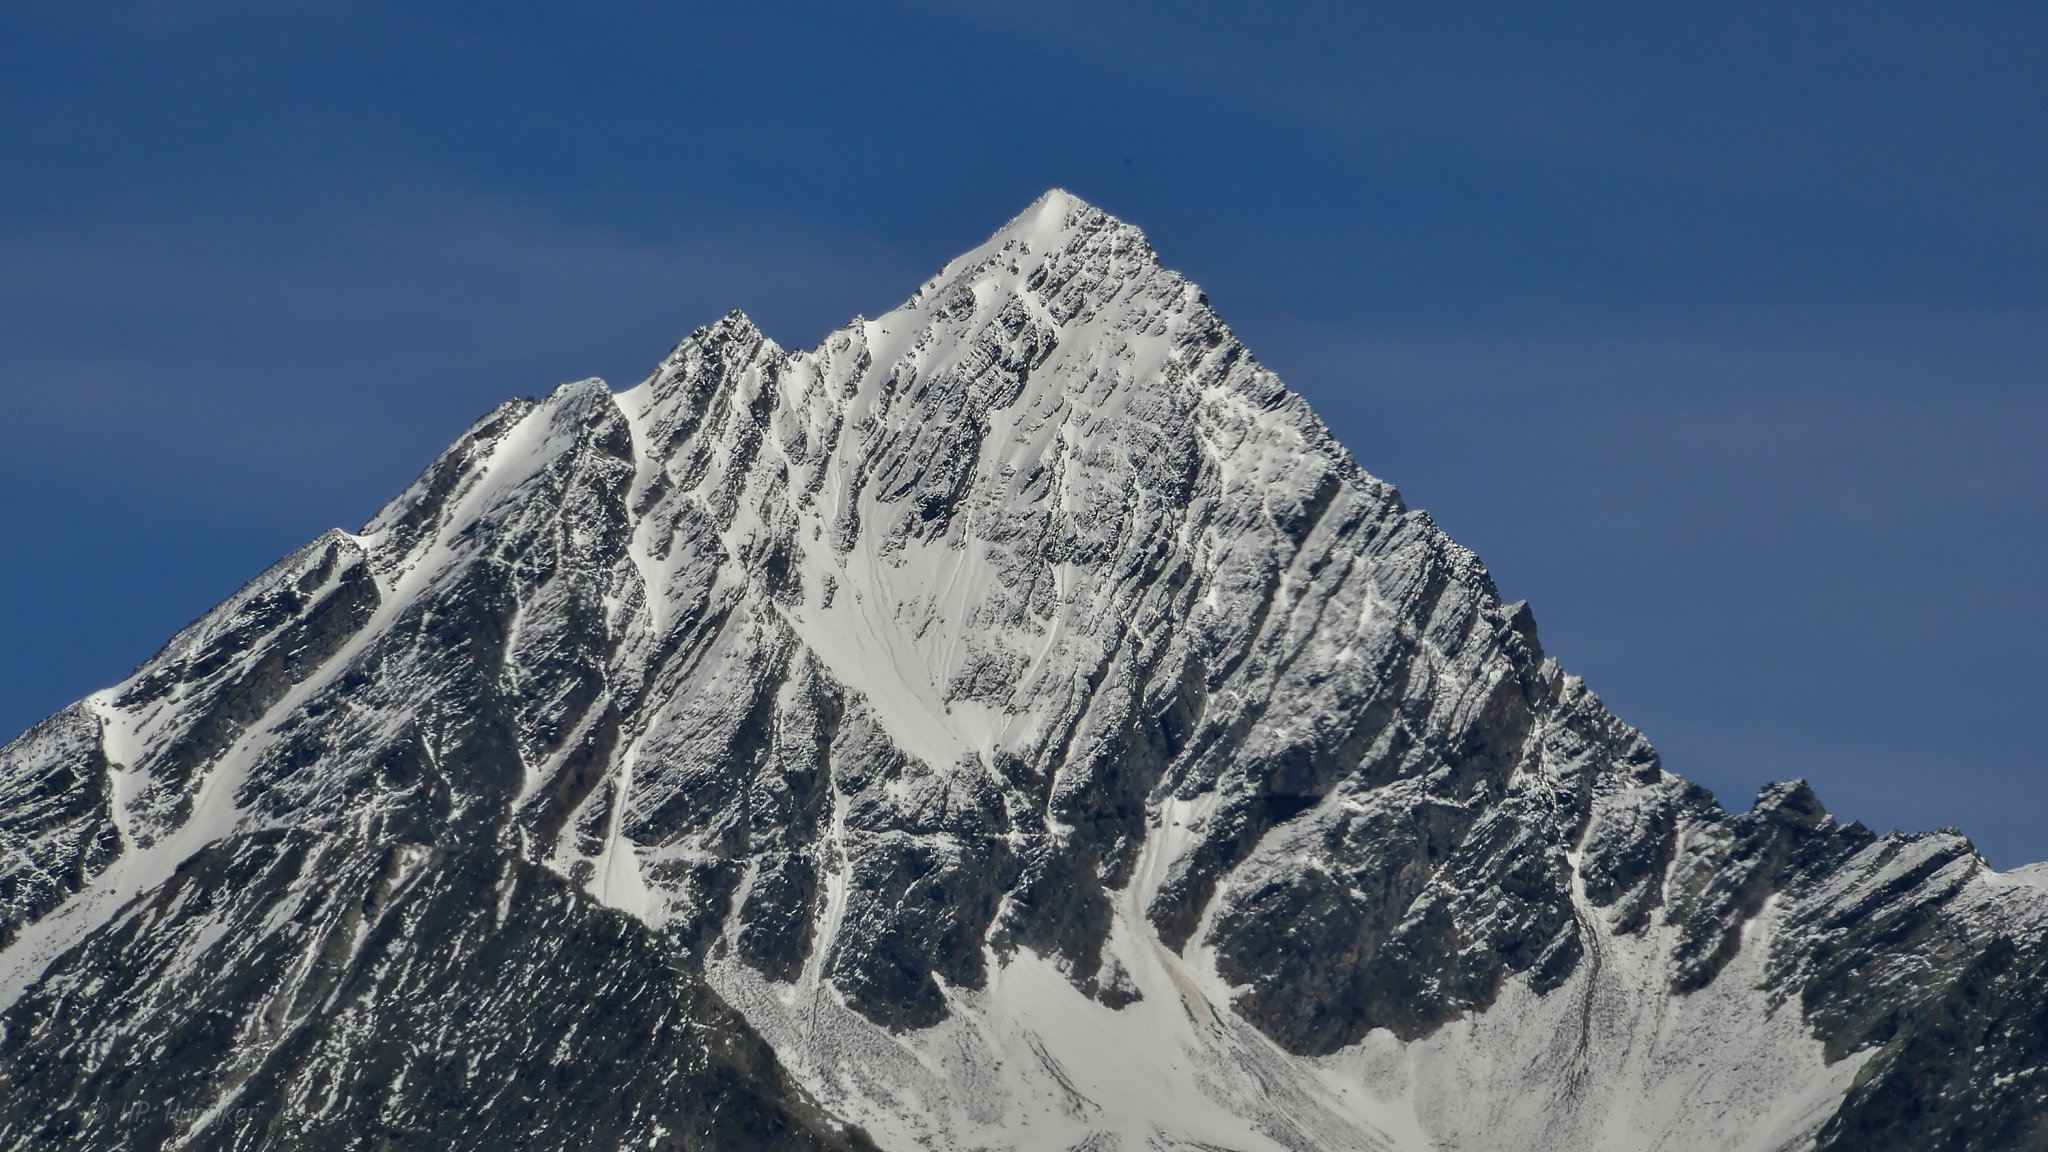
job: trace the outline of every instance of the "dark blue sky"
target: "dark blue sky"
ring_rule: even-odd
[[[1467,5],[951,5],[79,3],[0,11],[0,739],[126,671],[267,563],[330,525],[355,526],[497,400],[596,373],[624,387],[688,330],[738,305],[785,345],[806,346],[856,313],[879,313],[1050,186],[1064,186],[1140,226],[1357,454],[1487,561],[1506,596],[1532,600],[1547,647],[1656,741],[1669,763],[1743,808],[1761,781],[1803,774],[1837,812],[1881,828],[1962,825],[2001,867],[2048,856],[2048,758],[2042,751],[2048,508],[2048,14],[2039,4]]]

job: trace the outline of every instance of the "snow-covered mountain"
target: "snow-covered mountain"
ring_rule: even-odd
[[[1542,653],[1528,607],[1502,603],[1479,562],[1362,469],[1129,225],[1054,191],[889,312],[787,353],[736,313],[690,336],[632,390],[586,381],[492,411],[359,533],[331,532],[261,575],[126,680],[33,727],[0,755],[0,1147],[81,1147],[721,1147],[1116,1149],[1827,1149],[2048,1148],[2048,874],[1992,872],[1959,834],[1880,836],[1832,821],[1804,784],[1775,785],[1739,816],[1660,767],[1652,747]]]

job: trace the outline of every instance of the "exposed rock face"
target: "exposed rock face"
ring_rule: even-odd
[[[653,933],[605,922],[682,1020],[724,1019],[717,1001],[646,957],[702,972],[753,1022],[804,1088],[890,1145],[1410,1147],[2028,1147],[2042,1144],[2043,887],[1989,871],[1958,836],[1882,837],[1833,823],[1803,784],[1773,787],[1743,816],[1661,769],[1652,747],[1542,653],[1528,607],[1502,603],[1479,563],[1355,463],[1131,227],[1055,192],[880,320],[857,321],[810,352],[784,353],[736,313],[688,338],[640,386],[616,395],[592,380],[490,413],[359,534],[331,533],[257,579],[124,683],[50,719],[0,755],[0,941],[23,1021],[65,996],[93,957],[194,947],[119,901],[212,884],[249,924],[289,898],[285,858],[434,859],[449,924],[489,920],[482,874],[560,877]],[[314,1049],[222,1032],[150,1117],[95,1111],[78,1133],[212,1123],[230,1147],[341,1131],[305,1109]],[[198,995],[163,970],[93,1001],[104,1040],[10,1022],[0,1052],[54,1100],[94,1099],[107,1073],[82,1054],[185,1028],[175,1006]],[[564,1074],[519,1061],[585,992],[567,968],[526,1006],[477,1000],[496,1083],[534,1093]],[[639,1022],[679,1069],[734,1068],[764,1116],[784,1115],[773,1073],[702,1038],[750,1036],[734,1021],[693,1032]],[[603,1112],[623,1135],[686,1123],[699,1082],[661,1079],[649,1057]],[[515,938],[542,956],[599,914],[559,892]],[[482,944],[452,948],[426,987],[476,990]],[[294,1044],[327,1044],[342,1010],[322,1008]],[[338,1061],[393,1067],[347,1040]],[[392,1106],[430,1125],[424,1096]]]
[[[0,752],[0,850],[0,949],[14,942],[22,926],[51,911],[107,866],[121,850],[111,812],[110,769],[101,741],[100,721],[90,708],[77,704],[34,726]]]
[[[212,844],[58,962],[3,1018],[8,1038],[0,1068],[10,1093],[0,1120],[0,1144],[76,1148],[685,1148],[842,1149],[866,1146],[859,1136],[836,1136],[782,1075],[767,1047],[642,926],[579,895],[552,873],[493,848],[381,847],[297,830],[238,835]]]

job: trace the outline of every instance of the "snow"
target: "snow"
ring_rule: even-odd
[[[1593,955],[1564,987],[1539,997],[1517,979],[1489,1011],[1452,1024],[1426,1039],[1403,1047],[1381,1032],[1352,1050],[1319,1062],[1328,1074],[1351,1077],[1382,1098],[1402,1098],[1440,1147],[1490,1147],[1502,1132],[1516,1132],[1516,1147],[1530,1149],[1630,1149],[1664,1147],[1758,1152],[1798,1146],[1832,1111],[1868,1052],[1826,1065],[1821,1044],[1808,1034],[1794,1004],[1773,1011],[1760,993],[1765,949],[1748,946],[1713,985],[1688,997],[1668,993],[1669,956],[1676,930],[1662,926],[1638,937],[1592,935]],[[1767,935],[1772,921],[1768,913],[1749,930]]]
[[[843,1006],[812,969],[797,985],[772,985],[738,963],[713,965],[712,981],[772,1042],[807,1089],[891,1148],[1227,1147],[1247,1152],[1308,1147],[1407,1150],[1484,1148],[1626,1150],[1673,1147],[1721,1152],[1764,1152],[1801,1147],[1838,1104],[1869,1052],[1829,1064],[1792,1005],[1774,1008],[1760,992],[1767,949],[1748,946],[1721,979],[1690,997],[1667,992],[1674,928],[1594,940],[1595,959],[1547,997],[1516,977],[1493,1008],[1406,1044],[1382,1029],[1335,1055],[1312,1059],[1288,1055],[1230,1011],[1228,993],[1199,949],[1186,959],[1159,945],[1129,900],[1120,907],[1110,951],[1144,995],[1120,1011],[1084,997],[1055,965],[1026,950],[996,965],[988,989],[948,991],[955,1015],[933,1030],[888,1034]],[[1774,930],[1777,913],[1770,909],[1749,929],[1761,938]]]
[[[2020,885],[2048,892],[2048,862],[2038,862],[2021,866],[2002,872],[1991,872],[1985,878],[2002,884]]]

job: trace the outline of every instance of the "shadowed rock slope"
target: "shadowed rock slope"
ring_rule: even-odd
[[[550,872],[496,849],[371,844],[299,830],[238,834],[208,846],[64,956],[1,1019],[0,1080],[8,1089],[0,1120],[0,1146],[78,1149],[468,1149],[703,1148],[825,1150],[872,1147],[859,1135],[842,1133],[786,1081],[767,1046],[640,924],[590,901]]]

